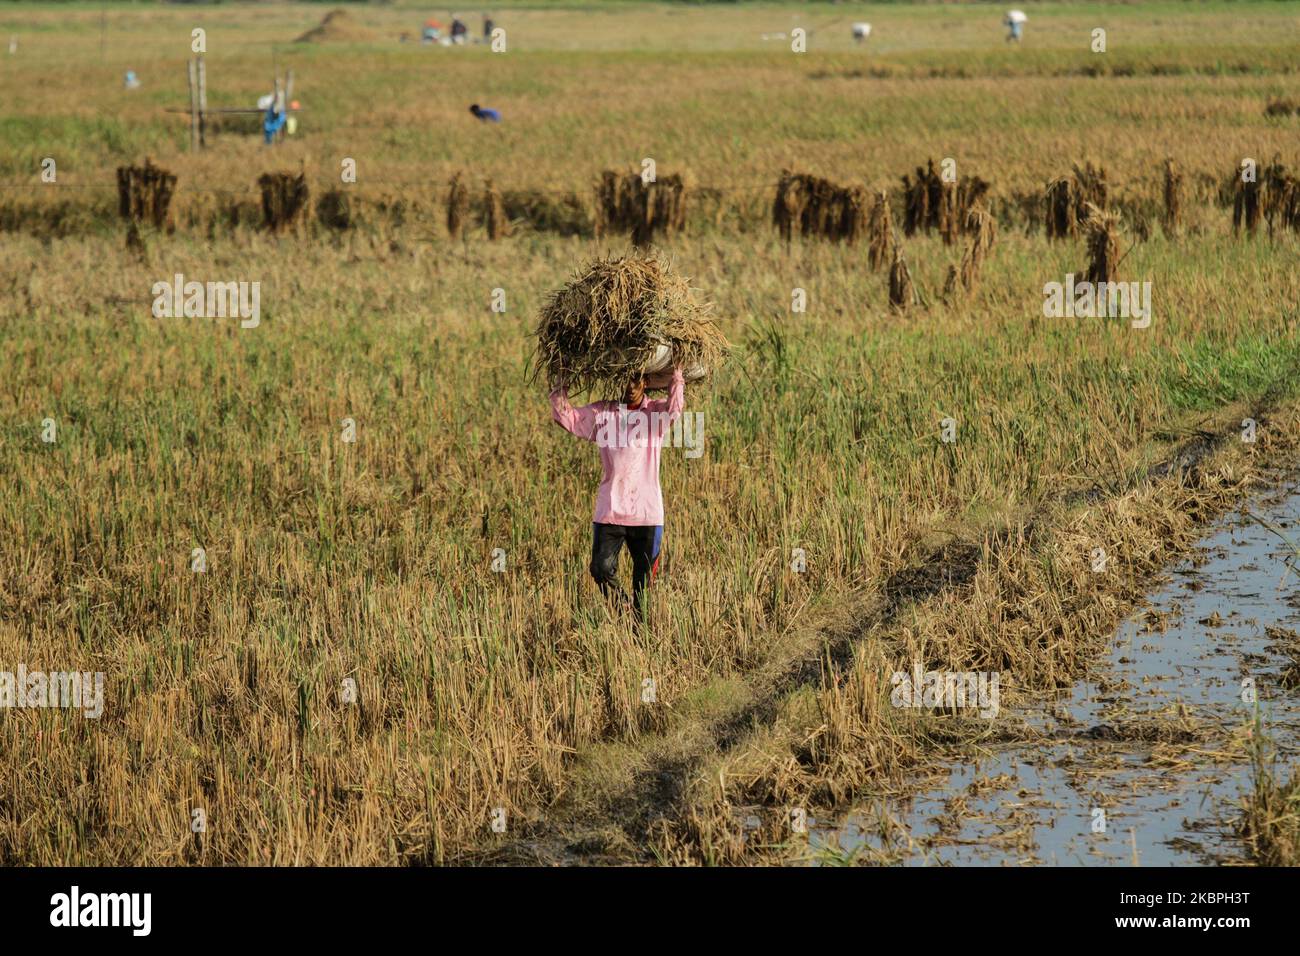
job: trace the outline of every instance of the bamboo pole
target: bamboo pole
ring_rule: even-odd
[[[191,58],[188,62],[188,81],[190,101],[190,129],[191,151],[197,150],[198,146],[197,85],[197,70],[195,60]]]
[[[197,60],[198,82],[198,139],[200,148],[206,148],[206,114],[207,108],[206,85],[206,71],[205,58],[200,55]]]

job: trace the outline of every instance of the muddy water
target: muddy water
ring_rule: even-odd
[[[1204,865],[1242,856],[1232,828],[1240,801],[1251,785],[1248,745],[1255,705],[1243,699],[1243,679],[1252,676],[1265,731],[1277,747],[1280,766],[1295,767],[1300,747],[1300,579],[1285,563],[1292,550],[1282,539],[1247,516],[1246,511],[1281,525],[1288,536],[1300,542],[1300,486],[1279,476],[1277,489],[1223,518],[1114,636],[1111,652],[1095,678],[1032,710],[1006,716],[1024,723],[1036,740],[987,750],[981,757],[938,769],[920,790],[863,807],[835,829],[810,827],[810,846],[822,861],[834,857],[907,865]]]

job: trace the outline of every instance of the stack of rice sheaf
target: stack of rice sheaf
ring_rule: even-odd
[[[617,398],[631,379],[644,375],[648,388],[661,389],[670,385],[673,365],[681,367],[687,383],[705,380],[725,357],[729,346],[687,284],[653,253],[598,259],[587,265],[572,281],[551,294],[540,313],[535,374],[566,383],[572,393],[587,392]]]

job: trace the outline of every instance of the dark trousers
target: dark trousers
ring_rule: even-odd
[[[619,554],[625,543],[632,557],[632,602],[640,619],[645,621],[645,590],[652,580],[657,567],[662,540],[662,526],[627,526],[611,524],[593,523],[593,539],[590,572],[604,594],[621,605],[627,605],[627,595],[617,580]]]

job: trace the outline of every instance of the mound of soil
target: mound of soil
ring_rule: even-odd
[[[358,42],[376,39],[374,32],[356,22],[347,11],[339,9],[327,14],[318,26],[298,37],[295,42],[321,43],[326,42]]]

